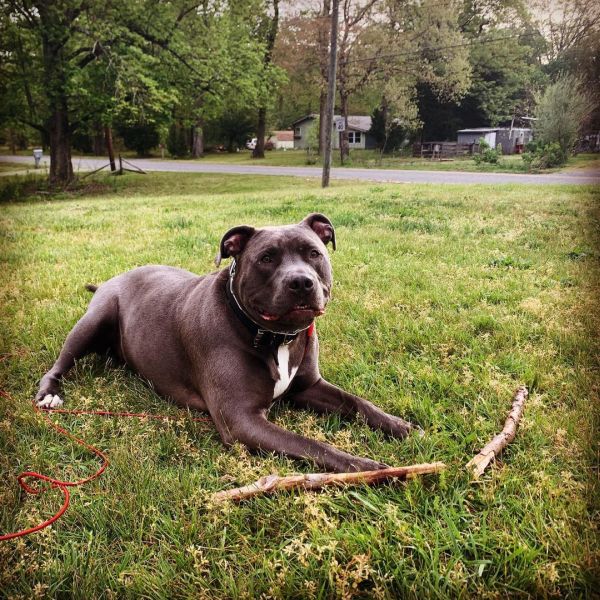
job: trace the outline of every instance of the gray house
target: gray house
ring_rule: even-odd
[[[532,130],[529,128],[511,128],[507,127],[485,128],[480,128],[462,129],[457,132],[457,145],[470,145],[477,144],[482,137],[493,149],[501,145],[503,154],[509,154],[522,153],[524,147],[532,138]]]
[[[376,147],[375,140],[368,132],[370,129],[372,120],[370,116],[354,116],[348,116],[348,140],[350,149],[371,149]],[[314,113],[305,116],[293,122],[294,136],[294,149],[306,149],[309,137],[311,127],[316,124],[316,120],[319,115]],[[332,145],[334,149],[339,149],[340,135],[335,124],[343,118],[339,115],[334,115],[334,126],[332,132]]]

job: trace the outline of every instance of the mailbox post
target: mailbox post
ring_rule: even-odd
[[[341,166],[344,164],[343,160],[344,156],[343,149],[343,133],[345,130],[345,118],[341,118],[335,121],[335,127],[338,134],[338,139],[340,151]]]
[[[40,167],[40,162],[43,156],[43,150],[40,148],[34,148],[33,150],[33,154],[35,163],[35,167],[36,169]]]

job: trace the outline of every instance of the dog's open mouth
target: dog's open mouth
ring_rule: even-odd
[[[285,313],[278,315],[265,311],[259,310],[260,317],[266,321],[278,321],[285,318],[286,319],[297,320],[307,318],[315,318],[324,314],[326,309],[307,305],[309,304],[298,304],[293,306],[290,310]]]

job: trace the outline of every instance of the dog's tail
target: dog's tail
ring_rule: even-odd
[[[91,284],[85,284],[85,288],[89,291],[93,293],[97,292],[98,286]]]

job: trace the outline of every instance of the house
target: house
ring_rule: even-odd
[[[501,145],[503,154],[509,154],[522,153],[524,147],[532,138],[532,132],[531,128],[487,127],[463,129],[457,132],[457,142],[458,146],[467,145],[471,146],[478,143],[482,137],[493,149]]]
[[[348,117],[348,141],[350,149],[371,149],[376,147],[375,139],[368,133],[371,128],[371,116],[364,116],[353,115]],[[311,127],[315,124],[319,114],[312,113],[301,118],[293,122],[294,132],[294,149],[306,149],[308,144]],[[334,115],[334,126],[332,132],[332,147],[339,150],[340,144],[340,134],[336,127],[336,123],[342,120],[341,115]]]
[[[266,141],[272,143],[274,149],[294,149],[294,130],[282,130],[280,131],[273,131]]]

